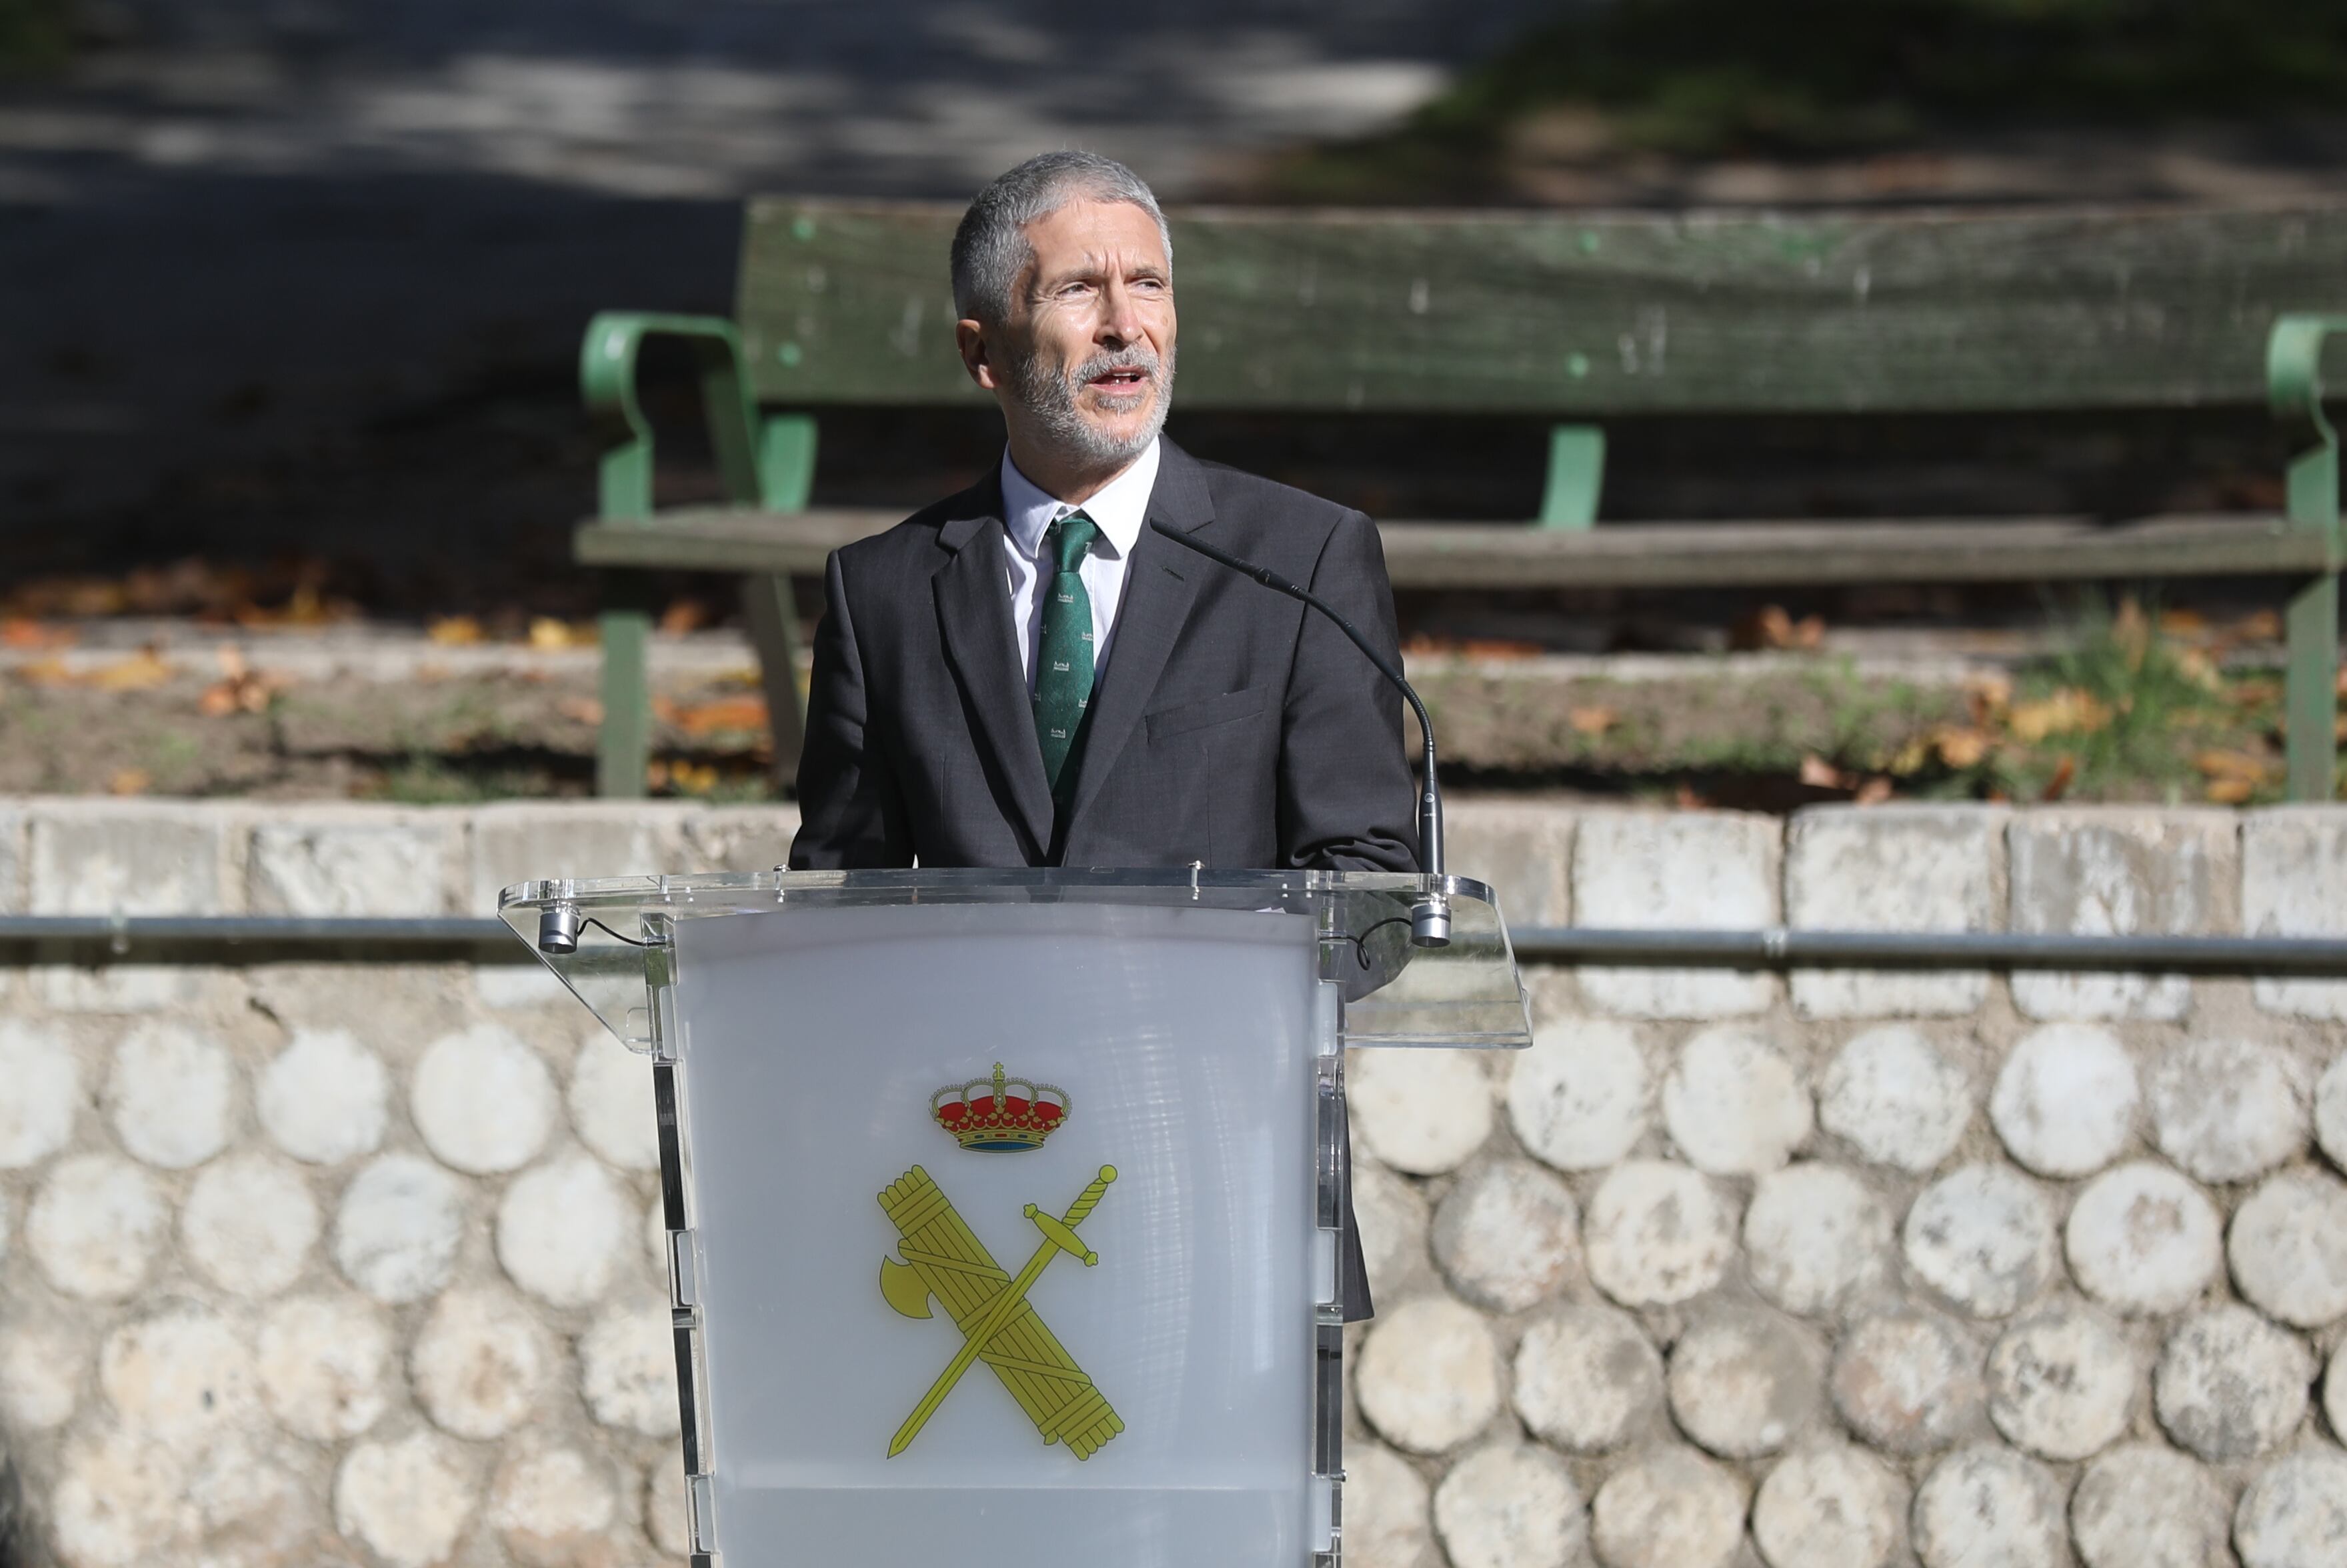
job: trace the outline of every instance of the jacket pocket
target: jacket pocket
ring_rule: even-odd
[[[1155,742],[1260,714],[1266,702],[1263,688],[1251,688],[1171,706],[1143,715],[1149,739]]]

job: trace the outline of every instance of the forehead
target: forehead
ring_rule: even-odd
[[[1152,264],[1163,271],[1167,265],[1165,247],[1155,220],[1144,210],[1127,202],[1077,199],[1025,226],[1024,232],[1033,250],[1037,274],[1044,276],[1111,261],[1125,265]]]

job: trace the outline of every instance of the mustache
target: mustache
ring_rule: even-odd
[[[1144,346],[1130,345],[1124,349],[1096,354],[1067,373],[1067,384],[1071,388],[1079,387],[1102,375],[1119,370],[1140,371],[1154,381],[1162,376],[1163,363],[1158,355]]]

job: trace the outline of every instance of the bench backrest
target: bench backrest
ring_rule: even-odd
[[[1171,212],[1182,325],[1179,404],[1194,409],[1500,413],[1571,417],[1645,413],[1936,412],[2263,405],[2267,329],[2280,312],[2347,310],[2347,205],[2280,210],[1675,216],[1192,210]],[[955,361],[946,257],[958,206],[768,198],[747,211],[737,312],[759,399],[779,405],[948,405],[977,397]]]

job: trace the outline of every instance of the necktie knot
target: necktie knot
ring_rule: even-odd
[[[1053,560],[1056,572],[1064,574],[1077,571],[1088,549],[1100,535],[1098,526],[1080,509],[1054,521],[1046,531],[1045,542]]]

